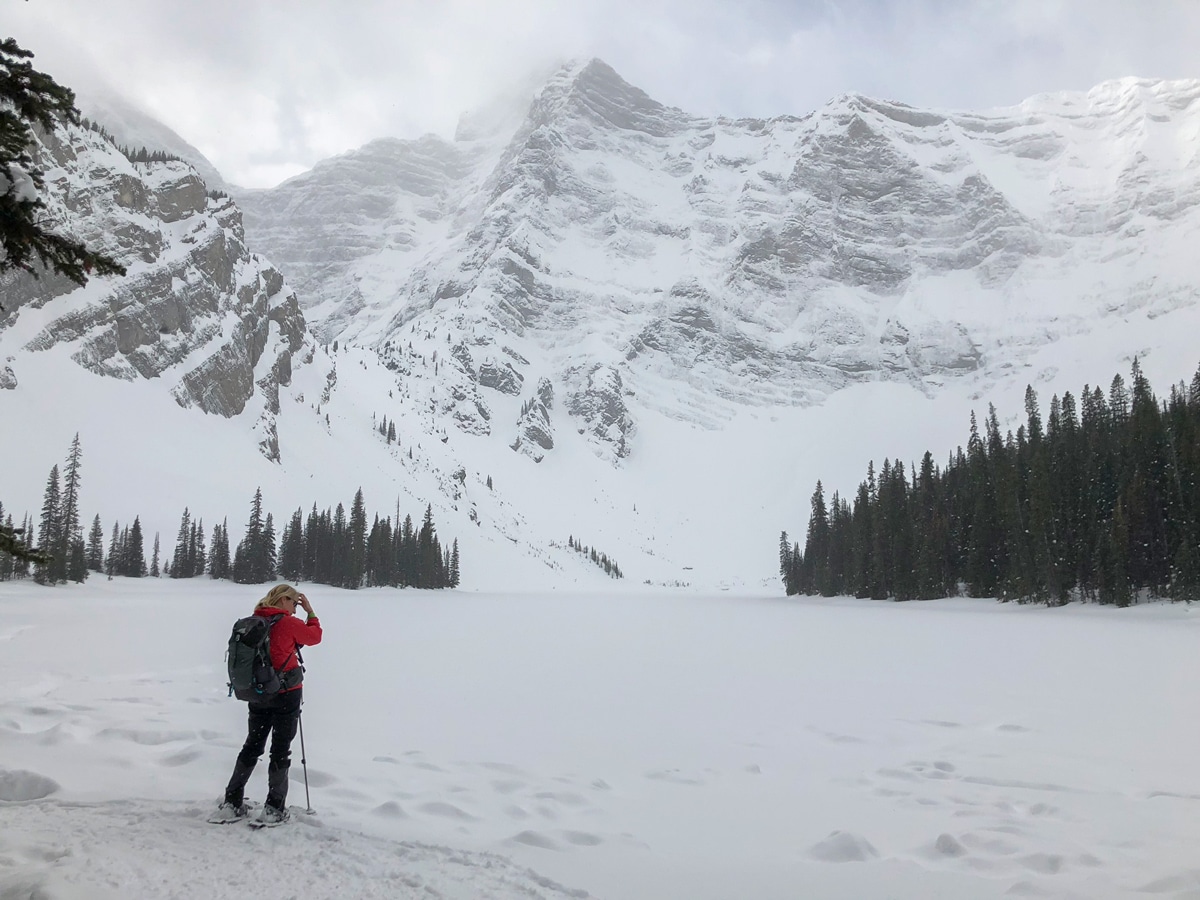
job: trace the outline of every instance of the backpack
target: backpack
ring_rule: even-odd
[[[233,626],[226,654],[229,696],[245,701],[267,701],[282,690],[297,686],[303,678],[303,667],[297,667],[281,675],[272,665],[270,651],[270,632],[282,616],[267,617],[252,615],[237,620]],[[297,651],[293,651],[302,662]]]

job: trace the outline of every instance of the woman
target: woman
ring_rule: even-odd
[[[244,800],[244,790],[251,773],[266,747],[268,735],[272,735],[268,772],[268,796],[258,820],[263,825],[276,825],[287,821],[289,814],[286,808],[291,743],[297,731],[301,706],[303,669],[299,659],[299,647],[319,644],[322,638],[322,628],[307,597],[288,584],[279,584],[271,589],[256,605],[254,615],[273,619],[270,634],[270,652],[272,664],[280,676],[284,688],[263,702],[249,702],[248,736],[238,757],[222,803],[210,821],[217,823],[231,822],[245,817],[249,811]],[[306,612],[306,621],[302,623],[294,614],[298,606]]]

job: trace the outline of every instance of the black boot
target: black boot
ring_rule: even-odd
[[[280,767],[270,764],[268,770],[268,792],[266,805],[277,810],[284,810],[289,786],[289,775],[290,765]]]
[[[225,802],[237,807],[242,805],[244,800],[244,789],[255,767],[255,763],[245,764],[239,759],[236,763],[230,780],[225,791]]]

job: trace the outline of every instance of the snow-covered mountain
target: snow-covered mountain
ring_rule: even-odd
[[[211,521],[236,513],[258,485],[279,518],[299,505],[347,503],[358,485],[381,514],[432,505],[444,534],[462,539],[466,586],[610,582],[567,544],[573,536],[616,560],[632,583],[713,585],[772,582],[779,529],[801,530],[814,481],[849,492],[872,459],[942,456],[964,440],[969,409],[994,400],[1003,416],[1016,416],[1027,382],[1048,393],[1106,382],[1137,354],[1156,385],[1194,373],[1200,267],[1190,249],[1200,232],[1200,82],[1119,81],[988,112],[927,111],[858,96],[841,96],[809,116],[754,120],[704,119],[657,103],[596,60],[564,67],[526,98],[464,117],[455,139],[378,140],[270,189],[212,197],[187,163],[132,164],[95,133],[71,129],[42,140],[53,210],[72,231],[123,258],[131,276],[74,290],[52,279],[0,283],[0,363],[0,414],[24,427],[0,438],[13,481],[0,487],[7,508],[37,508],[46,471],[77,429],[95,457],[94,500],[106,517],[141,514],[168,531],[185,504]],[[121,438],[105,433],[114,418],[126,423]],[[37,417],[49,404],[63,413],[43,423]]]
[[[210,189],[226,192],[230,188],[214,164],[197,148],[173,130],[121,96],[110,87],[96,81],[76,86],[76,103],[83,116],[100,123],[120,146],[135,152],[144,147],[151,151],[157,150],[179,158],[191,165]]]
[[[854,381],[885,379],[932,384],[966,371],[1012,365],[1027,350],[1134,308],[1163,312],[1196,302],[1195,268],[1185,250],[1200,232],[1199,83],[1124,80],[1080,94],[1038,96],[1014,108],[981,113],[934,112],[857,96],[841,96],[810,116],[755,120],[705,119],[662,106],[597,60],[563,69],[541,89],[513,133],[375,142],[271,189],[242,196],[249,238],[288,272],[316,331],[378,348],[402,339],[413,323],[436,321],[450,330],[455,360],[471,383],[486,383],[495,367],[510,371],[500,391],[549,377],[572,412],[619,458],[631,451],[638,405],[711,425],[740,405],[809,404]],[[482,353],[490,362],[487,374],[466,360]]]
[[[295,296],[277,269],[245,246],[240,212],[231,199],[209,190],[194,168],[180,160],[133,163],[104,135],[93,129],[66,124],[35,137],[34,163],[45,174],[47,216],[60,227],[124,262],[129,273],[122,279],[93,279],[84,289],[53,273],[34,275],[10,271],[1,278],[4,311],[0,313],[0,337],[12,363],[17,355],[65,348],[73,362],[94,373],[126,381],[154,378],[180,405],[227,417],[241,414],[256,395],[266,399],[255,427],[264,454],[279,458],[275,424],[279,387],[290,383],[293,364],[311,361],[315,350]],[[13,390],[22,383],[11,365],[4,365],[0,386]]]

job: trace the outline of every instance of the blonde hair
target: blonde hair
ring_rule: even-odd
[[[275,608],[277,602],[284,599],[298,600],[298,593],[295,588],[290,585],[285,583],[281,583],[271,588],[265,596],[257,602],[255,609],[271,608]]]

